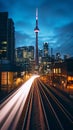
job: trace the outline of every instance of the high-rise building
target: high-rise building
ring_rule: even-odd
[[[45,42],[44,41],[43,48],[44,57],[48,57],[48,44],[49,43]]]
[[[8,13],[6,12],[0,12],[0,59],[2,60],[3,59],[7,59],[7,44],[8,40],[7,36],[8,36],[7,30],[8,26]]]
[[[14,59],[15,51],[14,53],[15,49],[15,39],[14,34],[15,36],[14,32],[15,34],[14,29],[14,25],[13,20],[8,18],[8,12],[0,12],[0,89],[4,91],[10,91],[10,89],[12,89],[14,73],[15,70],[16,72],[16,68],[14,71]]]
[[[29,61],[34,60],[34,46],[22,46],[24,47],[20,47],[16,48],[15,52],[16,56],[16,61],[20,62],[24,62],[25,59],[29,59]]]
[[[36,9],[36,26],[34,30],[34,31],[36,35],[36,47],[35,58],[35,62],[37,68],[38,66],[38,61],[39,63],[38,58],[38,34],[39,30],[38,25],[38,9]]]
[[[14,23],[12,19],[8,19],[8,58],[10,62],[11,60],[11,63],[14,63],[15,61],[15,32]]]
[[[1,62],[4,62],[9,61],[10,63],[14,63],[14,56],[15,52],[14,54],[15,45],[14,30],[14,25],[13,20],[8,18],[8,12],[0,12],[0,58]]]
[[[39,64],[43,63],[42,62],[43,53],[42,49],[39,49]]]
[[[24,70],[33,72],[34,68],[34,46],[22,46],[24,47],[19,47],[15,49],[16,63],[16,65],[21,66],[19,67],[23,67]]]
[[[28,46],[28,58],[31,60],[29,61],[34,60],[34,46]]]
[[[28,58],[28,48],[29,47],[25,46],[21,48],[23,48],[23,54],[22,58]]]
[[[23,52],[23,48],[21,47],[19,47],[15,49],[15,56],[16,62],[22,62],[23,58],[24,55],[25,57],[25,54]]]
[[[58,62],[61,58],[61,55],[58,51],[56,54],[56,59]]]

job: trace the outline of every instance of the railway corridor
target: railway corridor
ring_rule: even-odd
[[[51,88],[42,83],[40,79],[36,78],[34,82],[33,82],[31,91],[32,91],[30,103],[27,114],[27,118],[24,124],[23,130],[68,130],[66,129],[70,130],[73,130],[73,104],[71,100],[63,94],[59,92],[57,91],[59,90],[54,90],[54,88]]]
[[[24,130],[26,129],[27,130],[48,130],[48,124],[45,119],[45,114],[44,116],[43,111],[41,101],[40,95],[37,82],[35,80],[34,83],[32,85],[32,93],[29,107],[28,111],[27,120],[24,125]]]
[[[1,112],[0,119],[1,124],[0,129],[3,130],[73,130],[73,102],[68,96],[57,89],[49,86],[43,83],[38,76],[34,76],[30,79],[16,91],[12,94],[2,103],[1,104]]]

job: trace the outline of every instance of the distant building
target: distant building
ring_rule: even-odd
[[[31,71],[32,69],[33,67],[34,69],[34,46],[22,46],[24,47],[19,47],[15,49],[16,63],[18,65],[22,67],[23,67],[24,70]]]
[[[22,47],[22,58],[26,59],[27,57],[28,59],[28,48],[29,47],[26,46]]]
[[[38,57],[39,61],[39,65],[42,63],[43,51],[42,49],[39,49]]]
[[[61,59],[61,55],[58,51],[56,54],[56,61],[59,61]]]
[[[64,55],[64,60],[69,59],[71,57],[68,55]]]
[[[15,47],[15,36],[14,32],[15,34],[14,28],[14,24],[13,20],[8,18],[8,12],[0,12],[0,59],[1,63],[5,61],[5,62],[8,61],[12,64],[14,63],[14,59],[15,51],[14,53]]]
[[[27,56],[27,47],[22,48],[24,47],[19,47],[15,49],[15,56],[16,62],[23,62],[23,58],[26,58]]]
[[[48,43],[46,42],[44,42],[43,47],[43,55],[44,57],[48,57],[49,53],[48,55],[49,51],[48,53],[49,49],[48,51],[49,47],[48,49]]]
[[[34,46],[28,46],[28,57],[26,57],[30,59],[30,61],[34,60]]]
[[[16,58],[16,62],[24,62],[26,60],[24,59],[29,59],[29,61],[35,60],[34,59],[34,46],[22,46],[24,47],[19,47],[15,49]]]
[[[68,83],[72,83],[73,85],[73,58],[70,58],[66,60],[63,62],[61,62],[57,63],[59,62],[54,63],[52,70],[53,74],[52,72],[53,76],[52,74],[54,82],[57,84],[58,82],[59,86],[66,87],[67,87]]]
[[[50,72],[50,70],[51,58],[49,52],[49,47],[48,42],[44,42],[43,45],[43,50],[42,63],[43,69],[42,69],[44,74],[46,74]]]

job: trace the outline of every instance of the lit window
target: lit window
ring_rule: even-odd
[[[59,68],[59,73],[61,73],[61,68]]]
[[[68,77],[68,81],[73,80],[73,77],[69,76]]]
[[[55,69],[53,69],[53,72],[56,73]]]
[[[6,52],[8,50],[3,50],[3,52]]]
[[[2,44],[7,44],[7,41],[3,41]]]
[[[44,62],[44,65],[46,65],[46,62]]]
[[[56,67],[56,74],[58,74],[58,69]]]
[[[2,53],[2,50],[0,50],[0,53]]]
[[[2,72],[2,84],[5,85],[7,84],[7,72]]]

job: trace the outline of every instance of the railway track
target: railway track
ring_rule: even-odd
[[[22,115],[18,126],[16,130],[73,130],[73,118],[72,111],[69,111],[67,107],[69,103],[69,105],[72,105],[70,106],[69,107],[69,108],[73,108],[72,104],[69,99],[67,99],[65,95],[63,95],[59,92],[55,90],[53,92],[53,89],[49,88],[49,87],[42,83],[40,79],[35,79],[33,83],[32,84],[29,95],[28,96],[24,109],[22,113]],[[64,104],[65,102],[65,106]],[[64,99],[66,100],[63,100]]]
[[[37,82],[33,81],[35,82],[32,84],[32,92],[30,102],[30,104],[26,115],[28,115],[24,118],[24,122],[23,125],[22,130],[50,130],[46,116],[44,112],[43,107],[41,102],[40,93],[38,87]]]
[[[51,111],[52,113],[55,118],[54,120],[53,118],[51,117],[49,120],[48,116],[47,116],[48,120],[48,123],[51,129],[51,130],[55,129],[53,130],[57,130],[58,129],[54,127],[57,127],[56,122],[57,119],[57,125],[58,123],[60,127],[59,130],[61,129],[62,130],[62,129],[67,130],[65,129],[73,130],[73,115],[71,115],[71,113],[67,110],[68,109],[64,107],[66,106],[63,106],[62,102],[58,101],[60,100],[55,96],[56,95],[52,93],[49,89],[50,88],[47,88],[39,79],[39,87],[43,103],[44,107],[45,110],[47,115],[48,115],[50,115]],[[50,114],[49,112],[49,107],[50,109]],[[53,121],[53,125],[52,127],[52,122]],[[50,119],[53,119],[53,120],[49,121],[51,120]]]

